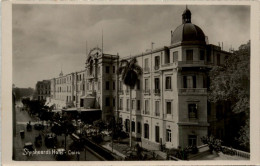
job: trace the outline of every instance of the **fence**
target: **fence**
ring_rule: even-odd
[[[243,151],[239,150],[224,146],[222,146],[223,153],[226,154],[233,155],[246,158],[250,159],[250,153]]]

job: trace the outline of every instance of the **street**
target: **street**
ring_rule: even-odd
[[[42,131],[34,129],[34,124],[39,122],[37,120],[37,118],[33,117],[30,116],[27,111],[20,111],[20,108],[16,108],[16,134],[14,138],[14,160],[21,161],[54,161],[56,160],[53,149],[49,149],[45,146],[44,139],[44,135],[48,133],[50,133],[50,127],[47,128],[46,122],[45,125],[45,129]],[[87,150],[85,152],[84,150],[79,152],[75,151],[70,151],[68,147],[73,141],[70,136],[66,136],[66,146],[68,157],[67,161],[68,160],[73,161],[77,161],[78,159],[81,161],[99,161],[100,159]],[[25,154],[23,147],[26,142],[31,142],[33,145],[34,150],[35,150],[40,153],[34,154],[29,156]],[[60,135],[62,136],[57,136],[57,147],[55,148],[64,148],[65,135]],[[38,147],[35,146],[34,141],[36,136],[39,136],[39,134],[43,137],[42,146]],[[31,131],[27,131],[26,129],[26,125],[30,120],[32,125],[32,129]],[[22,139],[20,135],[20,130],[24,130],[25,132],[25,137]],[[42,123],[41,120],[39,123]],[[79,156],[76,155],[79,154]]]

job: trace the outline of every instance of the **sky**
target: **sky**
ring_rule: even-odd
[[[83,5],[39,4],[14,4],[12,10],[13,42],[13,82],[16,87],[21,87],[25,88],[30,87],[35,88],[36,82],[46,79],[50,79],[58,76],[61,70],[66,74],[84,69],[85,68],[86,52],[92,48],[97,46],[101,47],[102,43],[102,30],[103,32],[103,47],[105,53],[114,54],[119,53],[120,57],[139,54],[151,48],[151,42],[155,43],[153,48],[158,48],[170,45],[170,35],[178,26],[182,24],[182,14],[185,9],[185,5],[114,5]],[[223,42],[225,51],[230,49],[231,45],[235,49],[250,40],[250,7],[246,6],[223,6],[189,5],[192,15],[192,23],[200,27],[208,38],[210,44],[218,45],[219,42]]]

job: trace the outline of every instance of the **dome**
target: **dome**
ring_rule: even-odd
[[[191,13],[187,6],[182,15],[182,22],[183,24],[176,28],[174,32],[171,35],[171,44],[182,43],[196,44],[205,44],[205,37],[204,33],[201,28],[196,25],[191,23]]]
[[[174,32],[172,34],[172,39],[171,44],[173,44],[181,42],[181,43],[186,42],[204,43],[205,43],[205,37],[204,33],[201,28],[196,25],[195,25],[191,23],[185,23],[176,28]]]

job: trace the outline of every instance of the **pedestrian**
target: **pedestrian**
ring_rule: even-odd
[[[79,161],[80,160],[80,156],[77,152],[77,160]]]

